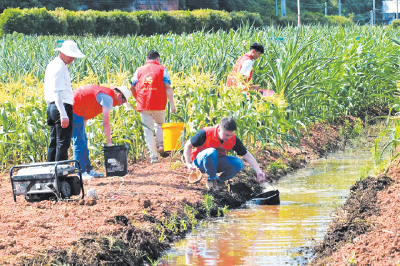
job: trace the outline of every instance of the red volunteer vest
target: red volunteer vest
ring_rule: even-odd
[[[165,67],[161,65],[155,61],[149,61],[143,66],[138,68],[138,81],[135,87],[136,93],[136,107],[137,111],[148,110],[165,110],[167,102],[167,97],[163,80],[163,75]]]
[[[114,90],[110,89],[111,88],[104,87],[97,85],[88,85],[77,88],[73,92],[74,99],[73,106],[73,113],[77,115],[82,117],[87,120],[93,118],[102,112],[102,106],[97,102],[96,98],[97,94],[101,92],[107,94],[113,98],[113,106],[116,106],[116,102],[114,100]]]
[[[218,152],[219,156],[226,156],[228,152],[229,151],[233,148],[236,142],[236,136],[234,135],[233,134],[232,138],[226,141],[221,144],[221,143],[218,137],[218,131],[219,125],[217,126],[211,127],[207,127],[203,128],[206,132],[206,140],[204,144],[191,150],[191,160],[193,161],[196,157],[199,152],[205,149],[210,148],[216,148]]]
[[[237,75],[240,73],[242,66],[243,62],[247,60],[252,60],[251,56],[246,54],[245,54],[237,60],[235,65],[229,77],[228,76],[227,85],[229,87],[235,87],[238,82],[236,79]],[[252,76],[253,70],[251,70],[250,75],[247,79],[248,83],[251,80]]]

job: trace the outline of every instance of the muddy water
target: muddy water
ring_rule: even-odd
[[[280,192],[281,205],[277,206],[260,206],[247,204],[245,208],[231,211],[225,216],[198,228],[192,232],[183,240],[175,244],[174,248],[167,253],[167,259],[161,261],[158,265],[249,265],[297,265],[306,264],[311,255],[307,248],[311,247],[315,241],[320,241],[323,237],[335,208],[343,203],[349,194],[349,188],[360,176],[360,171],[364,171],[366,165],[371,165],[371,154],[369,150],[355,149],[350,149],[330,155],[326,158],[317,160],[308,164],[307,167],[283,178],[274,185]]]

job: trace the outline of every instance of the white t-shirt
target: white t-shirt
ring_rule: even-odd
[[[44,89],[45,99],[48,104],[55,101],[55,92],[58,92],[61,98],[63,103],[73,105],[73,95],[72,88],[68,66],[63,62],[61,58],[57,57],[51,61],[48,65],[45,72],[44,85]]]
[[[246,77],[250,77],[250,73],[251,73],[253,67],[253,63],[254,61],[250,59],[246,60],[242,63],[241,71],[240,69],[240,74],[241,74]]]

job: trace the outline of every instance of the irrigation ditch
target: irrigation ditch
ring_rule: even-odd
[[[130,265],[156,264],[164,251],[170,248],[170,243],[183,238],[187,232],[203,221],[224,215],[227,210],[237,208],[263,190],[254,178],[251,170],[247,168],[229,183],[229,190],[216,190],[207,191],[203,183],[197,185],[187,184],[185,168],[179,164],[179,159],[175,160],[168,158],[155,167],[143,162],[139,162],[129,169],[129,175],[122,180],[96,180],[85,185],[96,189],[99,195],[98,199],[90,198],[73,202],[47,202],[28,204],[21,199],[14,206],[4,199],[2,205],[12,207],[1,215],[10,223],[4,225],[5,238],[0,241],[0,248],[3,264],[36,265]],[[315,124],[309,131],[309,136],[302,139],[301,148],[266,149],[255,151],[258,160],[268,174],[269,180],[277,180],[288,173],[305,166],[307,162],[343,147],[344,139],[360,132],[360,120],[350,118],[343,121],[342,126]],[[7,183],[0,187],[6,195],[9,194]],[[317,250],[317,254],[328,255]]]

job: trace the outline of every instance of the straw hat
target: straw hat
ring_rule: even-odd
[[[65,40],[67,41],[64,41],[61,48],[57,48],[53,50],[58,51],[59,51],[64,54],[71,57],[78,58],[82,58],[86,56],[79,50],[77,44],[73,41],[69,40]]]

